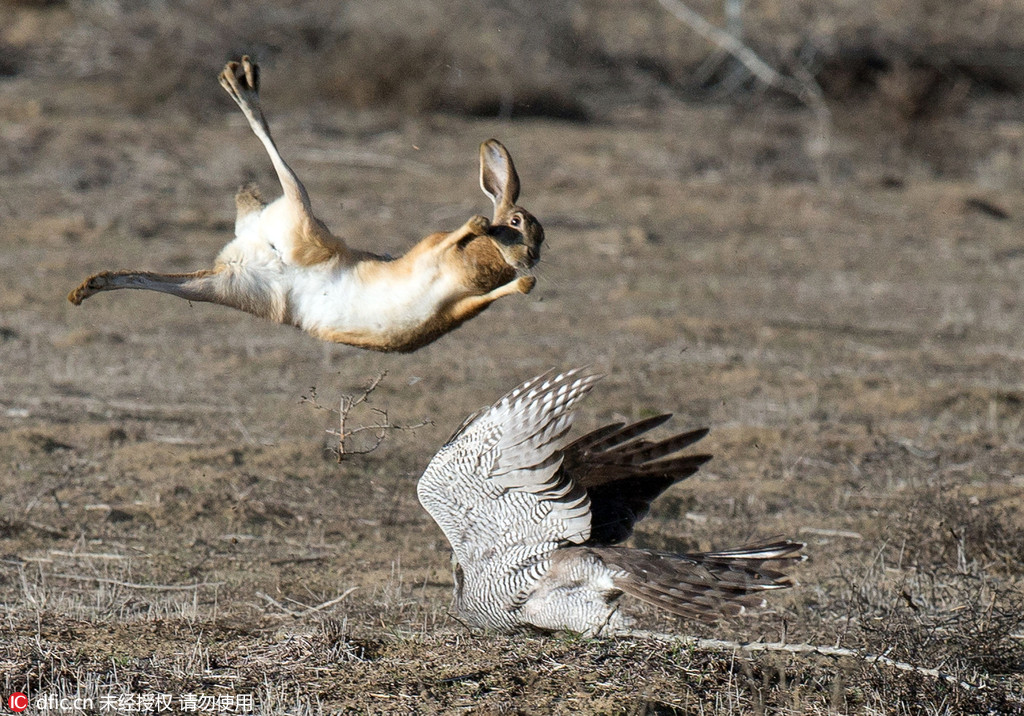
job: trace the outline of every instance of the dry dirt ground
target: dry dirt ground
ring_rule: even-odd
[[[84,276],[101,269],[191,270],[208,265],[232,232],[234,188],[250,178],[277,193],[268,159],[228,101],[203,121],[170,108],[139,116],[123,111],[118,81],[71,83],[14,76],[0,85],[0,686],[37,696],[116,698],[138,710],[145,695],[226,697],[217,713],[240,713],[247,697],[259,713],[1021,713],[1024,708],[1024,195],[1024,119],[976,111],[928,128],[934,159],[890,152],[888,129],[873,134],[838,110],[822,159],[808,112],[767,102],[619,107],[591,124],[538,119],[505,121],[302,106],[274,109],[286,79],[267,69],[264,95],[273,131],[328,224],[357,246],[398,253],[429,231],[454,228],[489,205],[476,184],[476,146],[493,135],[510,147],[523,181],[522,203],[542,220],[548,237],[533,294],[504,299],[454,333],[412,355],[383,355],[330,345],[227,309],[141,292],[110,292],[74,308],[63,298]],[[666,550],[706,549],[784,534],[808,543],[797,588],[777,595],[764,613],[707,628],[632,605],[645,629],[730,640],[837,646],[942,672],[949,679],[849,657],[704,649],[646,639],[588,640],[556,635],[499,637],[469,632],[447,615],[451,584],[448,544],[415,499],[415,481],[435,450],[467,414],[538,372],[582,364],[607,374],[581,409],[578,428],[672,410],[674,430],[709,425],[712,463],[659,500],[633,542]],[[372,453],[335,460],[336,406],[386,370],[380,385],[349,417],[350,429],[385,418],[397,426]],[[944,152],[963,155],[957,173],[934,171]]]

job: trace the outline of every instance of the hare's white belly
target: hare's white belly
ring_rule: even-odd
[[[234,281],[252,293],[265,296],[274,319],[317,333],[322,331],[393,336],[415,331],[437,316],[441,308],[464,290],[458,284],[459,279],[439,267],[435,257],[426,257],[410,265],[370,260],[365,264],[346,265],[333,261],[311,266],[296,266],[287,260],[291,247],[287,245],[291,234],[290,217],[283,213],[280,199],[268,205],[260,214],[240,220],[236,226],[236,238],[224,247],[217,261],[231,269]]]
[[[323,329],[372,333],[399,333],[416,329],[429,321],[450,298],[453,290],[449,278],[441,272],[425,268],[410,275],[375,277],[374,281],[365,281],[357,270],[351,267],[339,268],[329,269],[309,268],[291,271],[293,280],[288,301],[294,323],[306,330]]]

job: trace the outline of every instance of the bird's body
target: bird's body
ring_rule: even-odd
[[[455,615],[470,626],[499,631],[530,627],[595,635],[627,628],[631,620],[618,609],[621,595],[629,594],[681,615],[706,620],[739,613],[747,606],[763,603],[761,592],[789,585],[778,569],[800,559],[801,544],[784,540],[720,552],[673,554],[616,546],[631,534],[634,524],[646,514],[652,501],[672,484],[695,473],[709,455],[676,455],[708,433],[702,429],[652,442],[638,437],[669,419],[666,414],[634,423],[608,425],[566,445],[563,438],[571,426],[574,406],[589,392],[597,377],[572,371],[550,378],[538,377],[521,385],[488,408],[470,417],[429,464],[418,484],[418,498],[444,532],[455,552]]]

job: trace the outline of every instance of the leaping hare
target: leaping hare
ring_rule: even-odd
[[[136,271],[106,271],[89,277],[67,297],[75,305],[97,292],[127,288],[164,292],[192,301],[212,302],[229,306],[281,323],[294,325],[321,339],[382,351],[412,352],[476,316],[501,296],[531,291],[536,279],[525,273],[537,262],[545,233],[539,221],[516,204],[520,182],[509,153],[496,139],[487,140],[480,147],[480,178],[482,190],[494,201],[494,219],[476,215],[454,232],[430,234],[397,259],[351,248],[314,215],[306,189],[278,152],[259,104],[259,66],[244,56],[241,62],[229,62],[218,79],[248,119],[248,123],[267,150],[285,194],[267,205],[252,185],[238,191],[235,238],[224,247],[212,268],[178,275]]]

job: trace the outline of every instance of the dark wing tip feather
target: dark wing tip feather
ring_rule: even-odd
[[[679,434],[655,442],[639,441],[615,452],[620,460],[627,461],[633,464],[640,464],[661,458],[678,452],[697,442],[709,433],[708,427]]]
[[[566,446],[565,451],[566,453],[573,451],[581,452],[594,449],[594,445],[598,444],[606,438],[618,432],[621,428],[625,426],[625,422],[619,422],[606,425],[582,436]]]
[[[593,518],[590,543],[596,545],[618,544],[629,536],[635,524],[647,514],[653,501],[672,485],[695,474],[704,463],[711,459],[710,455],[677,455],[709,433],[707,428],[692,430],[655,441],[642,439],[644,434],[668,421],[672,414],[666,413],[643,419],[630,424],[615,423],[590,432],[563,449],[563,474],[588,491]]]
[[[639,476],[646,476],[672,478],[673,484],[694,474],[699,468],[712,459],[713,455],[707,454],[678,456],[645,463],[637,467],[633,474]]]
[[[666,415],[653,418],[606,432],[607,426],[591,433],[566,447],[563,451],[566,456],[566,469],[571,471],[573,477],[585,487],[647,474],[657,474],[666,478],[672,469],[702,464],[711,459],[711,455],[689,456],[667,459],[695,443],[708,434],[708,429],[704,428],[674,435],[657,441],[639,440],[635,438],[665,421]],[[601,439],[593,441],[588,438],[599,434]],[[677,480],[688,476],[683,474]]]
[[[604,426],[583,436],[567,447],[566,451],[573,450],[588,451],[592,453],[601,453],[621,445],[644,433],[649,431],[663,424],[673,416],[670,412],[641,420],[631,424],[620,422]]]

